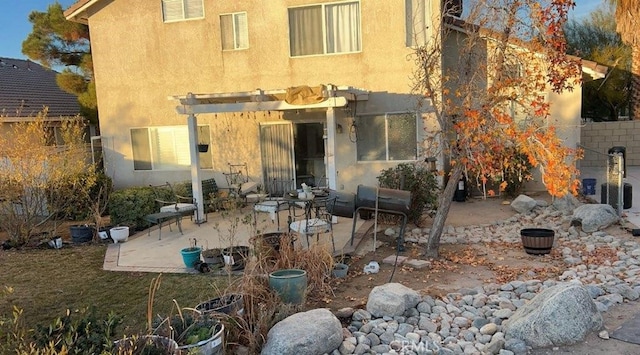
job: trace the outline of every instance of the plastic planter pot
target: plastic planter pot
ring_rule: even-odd
[[[207,314],[213,312],[227,314],[233,314],[235,313],[242,314],[244,310],[243,295],[241,294],[229,294],[221,297],[215,298],[205,302],[199,304],[194,308],[198,311],[203,314]]]
[[[93,226],[81,225],[75,225],[70,227],[70,232],[71,238],[74,243],[84,243],[89,242],[93,240],[94,230]]]
[[[341,263],[336,263],[333,268],[332,273],[333,276],[337,278],[345,278],[347,275],[349,267],[347,264]]]
[[[117,226],[119,227],[114,227],[109,230],[109,233],[111,237],[114,241],[114,243],[123,242],[127,241],[130,233],[129,228],[128,226]]]
[[[216,248],[212,248],[214,249],[206,249],[202,251],[202,257],[204,261],[205,262],[211,267],[221,267],[224,263],[224,262],[222,254],[222,249]]]
[[[525,228],[520,231],[522,244],[526,253],[536,255],[549,254],[553,246],[555,233],[552,229],[538,228]]]
[[[181,249],[181,253],[184,265],[188,268],[193,268],[195,263],[200,260],[201,248],[199,247],[189,247]]]
[[[194,344],[177,346],[179,351],[184,354],[218,355],[223,355],[224,330],[224,326],[221,322],[215,325],[212,337],[208,339],[200,341]]]
[[[223,249],[222,253],[225,263],[230,266],[231,270],[236,271],[244,270],[245,265],[247,260],[249,256],[250,248],[247,246],[236,246]]]
[[[297,269],[284,269],[273,272],[269,274],[269,287],[278,294],[284,303],[297,304],[303,304],[305,300],[305,296],[307,285],[307,274],[305,270]]]

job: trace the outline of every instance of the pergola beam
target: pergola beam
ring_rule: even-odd
[[[270,101],[254,102],[232,103],[200,104],[186,104],[181,106],[177,106],[176,109],[179,114],[193,114],[216,113],[241,112],[276,111],[313,109],[318,108],[341,107],[346,106],[348,101],[345,97],[340,96],[330,98],[318,103],[302,105],[293,105],[289,104],[284,101]]]

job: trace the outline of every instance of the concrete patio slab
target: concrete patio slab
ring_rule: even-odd
[[[242,218],[253,214],[250,206],[240,209],[235,215],[225,216],[220,212],[210,213],[206,223],[197,224],[187,218],[182,219],[182,235],[176,225],[172,225],[171,232],[166,224],[162,229],[162,240],[158,238],[158,226],[153,226],[150,230],[140,231],[133,235],[125,243],[110,244],[106,253],[103,269],[113,271],[151,272],[176,273],[194,273],[198,271],[184,265],[179,251],[183,248],[189,247],[194,240],[197,245],[205,248],[225,248],[231,245],[250,245],[249,240],[251,236],[262,233],[277,231],[277,226],[270,220],[266,214],[258,214],[256,227],[241,222]],[[351,250],[350,241],[353,224],[351,219],[339,217],[337,223],[333,225],[333,231],[336,248],[336,254],[347,253]],[[331,250],[331,239],[329,234],[321,234],[317,242],[315,237],[309,237],[311,243],[319,243]],[[286,230],[288,211],[282,211],[280,216],[281,230]],[[358,218],[356,222],[356,231],[366,222]],[[301,243],[306,247],[306,238],[299,237],[297,243]],[[236,229],[232,241],[230,237],[233,229]],[[233,223],[236,217],[241,220],[237,223]]]

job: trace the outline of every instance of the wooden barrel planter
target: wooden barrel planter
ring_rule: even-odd
[[[555,233],[554,230],[542,228],[525,228],[520,231],[522,244],[526,253],[536,255],[549,254],[553,246]]]

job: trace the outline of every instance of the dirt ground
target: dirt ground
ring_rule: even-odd
[[[394,241],[378,232],[379,247],[373,253],[373,246],[370,240],[364,249],[370,251],[361,256],[355,255],[346,261],[350,266],[347,278],[334,281],[334,297],[330,300],[315,300],[311,306],[329,308],[334,311],[345,307],[364,308],[369,294],[373,287],[389,282],[398,282],[418,291],[437,297],[466,288],[471,288],[488,283],[500,284],[514,280],[543,279],[552,278],[561,274],[565,270],[559,247],[554,248],[550,254],[542,256],[527,255],[519,244],[498,243],[465,245],[453,245],[443,244],[440,248],[440,259],[432,262],[431,266],[423,269],[414,269],[404,266],[394,267],[380,262],[387,256],[394,255],[396,250]],[[506,219],[515,214],[508,204],[497,198],[487,200],[473,199],[464,203],[454,202],[447,221],[447,225],[458,226],[483,224]],[[640,354],[640,345],[628,343],[613,339],[606,340],[601,338],[595,333],[589,335],[584,342],[576,345],[550,349],[539,349],[531,352],[538,355],[562,353],[573,354]],[[636,301],[616,306],[603,314],[606,329],[611,332],[632,316],[640,311],[640,302]],[[623,240],[633,240],[634,236],[617,224],[608,228],[606,232]],[[407,243],[405,251],[401,255],[419,259],[423,247]],[[376,274],[364,274],[363,269],[372,259],[380,263],[380,272]],[[593,257],[593,262],[616,257],[608,250],[602,250],[600,254]],[[532,197],[549,200],[549,196],[541,195]],[[432,221],[426,219],[424,227],[428,227]],[[408,226],[409,230],[415,226]]]

